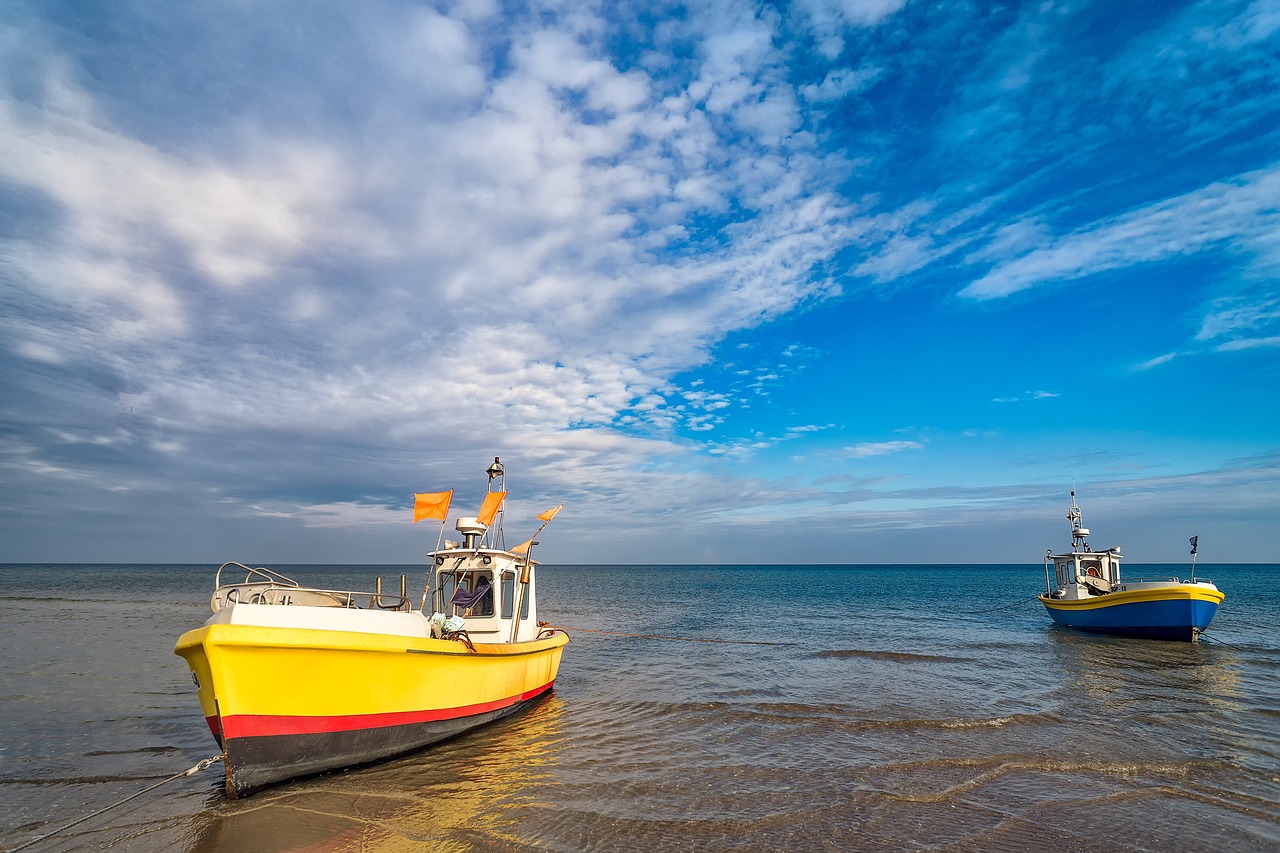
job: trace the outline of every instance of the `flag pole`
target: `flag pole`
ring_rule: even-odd
[[[1192,557],[1192,569],[1191,582],[1196,583],[1196,560],[1198,548],[1198,535],[1194,535],[1189,539],[1191,547],[1190,554]]]
[[[425,605],[428,598],[435,574],[435,564],[433,560],[428,566],[428,574],[422,598],[420,605],[419,612],[425,612]],[[447,515],[441,519],[440,529],[438,533],[437,545],[434,551],[439,551],[445,527],[448,519]]]
[[[532,562],[531,555],[533,546],[537,545],[537,537],[563,507],[563,503],[555,507],[543,513],[536,517],[543,522],[533,536],[521,545],[527,545],[523,555],[523,564],[518,564],[521,568],[519,579],[520,586],[516,598],[511,637],[510,642],[516,643],[521,619],[521,613],[531,577],[531,568]],[[521,546],[517,546],[512,552],[518,554]]]
[[[511,639],[511,643],[517,642],[518,634],[522,617],[521,613],[523,608],[531,575],[531,555],[532,547],[538,543],[531,541],[528,549],[525,553],[523,563],[518,563],[521,569],[518,579],[519,583],[513,614]]]
[[[563,507],[563,503],[547,511],[536,517],[544,522],[530,539],[536,539]]]
[[[452,489],[446,492],[430,493],[414,493],[414,524],[425,518],[439,518],[441,522],[437,538],[436,553],[440,550],[444,530],[448,520],[453,493]],[[434,575],[434,563],[428,568],[428,574],[419,610],[424,611]]]

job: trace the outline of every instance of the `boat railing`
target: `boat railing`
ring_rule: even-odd
[[[215,589],[220,589],[223,585],[221,579],[222,572],[229,567],[234,567],[245,571],[245,580],[239,585],[247,585],[255,583],[262,583],[296,587],[301,586],[297,582],[275,571],[262,567],[250,567],[238,562],[233,561],[221,564],[215,577]]]
[[[219,568],[210,608],[215,613],[228,605],[241,603],[263,605],[327,607],[389,611],[409,611],[413,609],[412,601],[404,593],[390,594],[381,591],[381,577],[374,591],[354,591],[304,587],[284,575],[262,567],[252,568],[236,562],[229,562]],[[221,580],[222,569],[233,567],[245,570],[245,579],[241,582],[223,584]]]
[[[1213,583],[1209,579],[1197,576],[1192,580],[1185,580],[1175,576],[1148,576],[1132,577],[1126,576],[1120,583],[1173,583],[1177,584],[1196,583]]]

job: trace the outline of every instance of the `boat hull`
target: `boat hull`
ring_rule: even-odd
[[[519,711],[552,689],[567,636],[561,633],[536,641],[512,644],[475,644],[470,648],[460,642],[407,636],[234,624],[210,624],[180,636],[175,651],[187,661],[198,684],[202,711],[224,752],[228,797],[240,797],[282,781],[382,760],[416,750]]]
[[[1167,640],[1194,641],[1209,625],[1225,595],[1214,588],[1191,584],[1180,584],[1154,589],[1121,591],[1080,600],[1055,599],[1043,594],[1038,597],[1055,623],[1082,631]]]

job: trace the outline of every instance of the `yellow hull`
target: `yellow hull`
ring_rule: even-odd
[[[474,651],[460,642],[385,634],[231,624],[211,624],[181,635],[174,651],[187,661],[198,684],[203,714],[226,753],[227,795],[237,797],[282,780],[373,761],[411,751],[512,713],[552,688],[568,636],[560,632],[528,643],[474,645]]]
[[[1066,611],[1076,611],[1105,608],[1122,604],[1183,600],[1208,602],[1218,606],[1224,600],[1225,594],[1216,589],[1207,589],[1203,587],[1188,584],[1161,588],[1114,592],[1104,596],[1078,600],[1064,600],[1054,599],[1046,595],[1039,595],[1040,599],[1048,609]]]

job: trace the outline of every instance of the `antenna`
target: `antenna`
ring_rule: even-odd
[[[1070,492],[1071,504],[1067,517],[1071,524],[1073,549],[1077,549],[1082,546],[1088,551],[1086,539],[1090,531],[1082,525],[1082,513],[1076,502],[1074,487]]]
[[[488,492],[495,492],[494,481],[498,481],[496,491],[505,491],[505,468],[499,457],[495,455],[494,462],[485,470],[488,477]],[[502,524],[505,511],[505,506],[500,505],[496,516],[489,528],[491,532],[490,539],[491,546],[505,551],[505,538]]]

